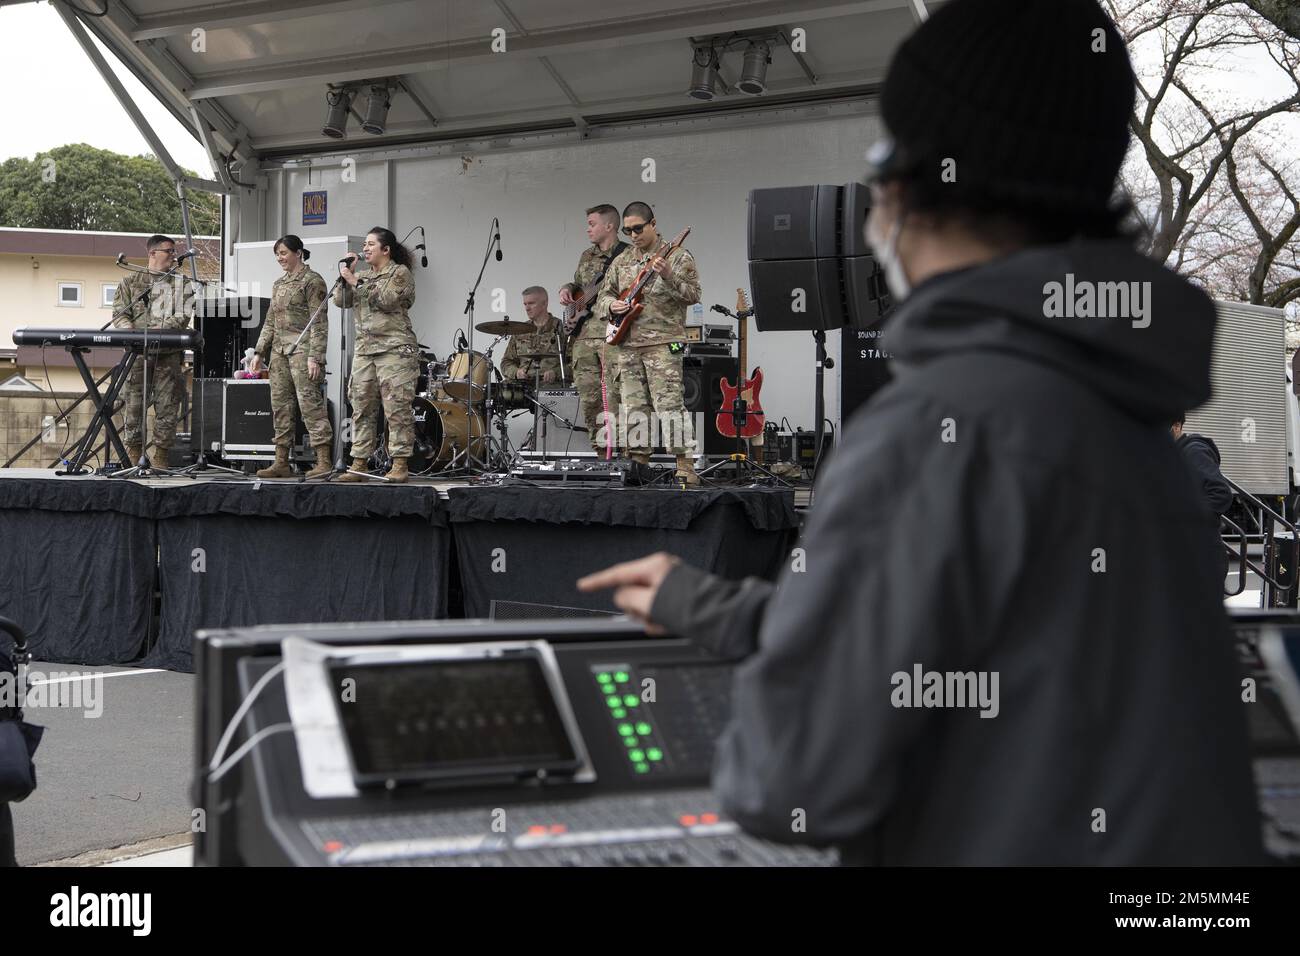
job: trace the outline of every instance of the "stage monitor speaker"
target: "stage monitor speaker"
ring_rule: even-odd
[[[840,205],[842,188],[838,186],[814,185],[751,190],[749,196],[748,258],[752,260],[777,260],[810,259],[833,257],[840,254],[841,232]]]
[[[820,258],[782,261],[751,261],[748,266],[756,329],[761,332],[826,330],[843,327],[848,321],[843,282],[841,260],[836,258]]]

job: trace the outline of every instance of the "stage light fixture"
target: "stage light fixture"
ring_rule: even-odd
[[[715,98],[715,84],[718,62],[716,51],[711,47],[696,47],[693,52],[691,85],[688,91],[688,95],[693,98],[705,101],[709,101]]]
[[[765,80],[767,67],[770,62],[770,47],[766,41],[750,42],[745,54],[741,78],[737,84],[737,89],[749,95],[760,95],[767,89]]]
[[[381,135],[385,132],[387,117],[391,103],[390,88],[386,85],[375,84],[370,87],[367,109],[361,128],[366,132],[373,135]]]
[[[352,103],[356,91],[350,88],[330,89],[327,94],[328,114],[322,130],[323,135],[340,140],[345,136],[348,118]]]

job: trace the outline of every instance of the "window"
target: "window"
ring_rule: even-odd
[[[101,283],[101,290],[102,296],[101,303],[101,307],[107,308],[111,308],[114,303],[117,285],[113,283]]]
[[[58,307],[82,307],[82,282],[58,282]]]

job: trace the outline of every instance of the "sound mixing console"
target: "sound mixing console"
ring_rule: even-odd
[[[837,863],[834,851],[768,842],[743,833],[726,815],[707,786],[714,748],[729,714],[732,665],[705,658],[686,641],[646,639],[547,644],[543,653],[526,642],[489,642],[511,628],[496,624],[479,645],[459,645],[453,653],[472,657],[379,663],[344,657],[327,664],[331,682],[354,681],[357,703],[338,706],[359,790],[352,796],[318,799],[307,795],[293,733],[266,737],[250,754],[238,800],[237,853],[204,862],[282,865],[373,866],[826,866]],[[282,679],[271,680],[250,710],[244,736],[290,719]],[[239,661],[240,687],[245,695],[278,661],[264,655]]]

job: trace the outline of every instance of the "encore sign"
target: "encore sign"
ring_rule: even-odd
[[[307,191],[302,194],[302,222],[303,226],[312,225],[323,225],[327,223],[327,191]]]

